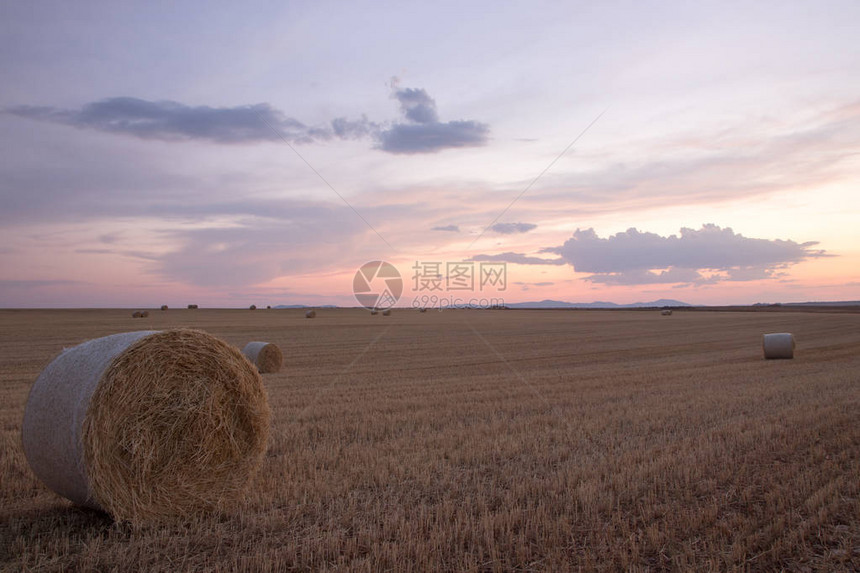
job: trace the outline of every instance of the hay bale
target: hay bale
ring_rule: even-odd
[[[142,318],[146,318],[149,317],[149,312],[147,311],[143,311],[140,313],[140,317]]]
[[[142,315],[143,314],[139,311],[135,311],[132,315],[132,318],[140,318]]]
[[[370,312],[370,314],[375,316],[376,314],[377,316],[378,312],[376,309],[371,309]]]
[[[168,309],[168,305],[163,305],[159,308],[163,311],[169,310]]]
[[[661,315],[664,316],[671,316],[673,312],[671,309],[665,309],[661,311]]]
[[[418,312],[425,313],[427,312],[427,308],[425,307],[421,307]]]
[[[198,305],[196,304],[189,304],[188,307],[188,309],[198,309]]]
[[[52,490],[78,504],[104,510],[120,521],[141,522],[186,517],[240,500],[261,462],[267,445],[270,417],[267,398],[259,373],[237,349],[205,332],[185,329],[165,331],[142,331],[118,334],[92,340],[63,352],[43,370],[30,391],[24,414],[22,437],[25,455],[36,476]]]
[[[310,310],[305,313],[305,317],[308,318],[315,318],[316,316],[316,311],[314,310]]]
[[[764,334],[762,340],[762,345],[765,359],[792,359],[796,345],[794,337],[791,333],[771,333],[769,334]]]
[[[242,351],[243,355],[247,357],[251,363],[257,366],[258,370],[262,373],[274,373],[280,371],[283,363],[283,356],[280,348],[276,345],[271,343],[258,341],[252,341],[245,345]]]
[[[389,316],[391,313],[391,309],[386,309],[382,311],[382,315],[385,316]]]
[[[266,309],[269,310],[272,308],[271,305],[267,305]]]
[[[255,310],[257,309],[256,305],[252,304],[253,305],[250,305],[249,309],[251,310]]]

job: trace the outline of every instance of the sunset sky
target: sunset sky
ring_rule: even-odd
[[[507,262],[506,302],[541,300],[634,302],[668,298],[699,305],[860,299],[860,2],[839,2],[510,2],[366,2],[146,3],[134,8],[110,2],[6,2],[0,9],[0,307],[120,307],[321,304],[355,305],[352,277],[366,261],[386,260],[404,277],[403,305],[419,294],[411,281],[416,263]]]

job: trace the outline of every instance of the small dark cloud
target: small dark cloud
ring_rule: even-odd
[[[529,223],[498,223],[491,226],[489,230],[502,234],[508,234],[525,233],[536,228],[537,225]]]
[[[506,262],[518,264],[539,265],[562,265],[567,262],[562,259],[545,259],[526,255],[521,253],[509,252],[494,255],[482,254],[478,254],[466,260],[473,261],[502,262]]]
[[[341,139],[361,139],[367,137],[373,137],[378,133],[380,126],[376,123],[369,121],[364,114],[360,120],[349,120],[346,118],[337,118],[331,121],[331,126],[334,136]]]
[[[401,109],[407,120],[421,124],[429,124],[438,123],[438,117],[435,100],[430,97],[424,89],[406,88],[407,89],[396,90],[393,95],[400,103]]]
[[[488,139],[489,129],[487,125],[473,121],[453,121],[445,123],[419,124],[395,124],[389,129],[379,134],[379,148],[385,151],[396,154],[408,154],[431,153],[452,148],[475,147],[486,145]]]
[[[80,110],[68,110],[46,107],[21,106],[7,109],[8,113],[37,120],[66,124],[72,126],[128,135],[143,139],[170,141],[193,140],[207,140],[223,144],[280,140],[273,128],[290,141],[300,143],[333,136],[329,130],[316,131],[289,117],[265,103],[233,107],[190,106],[174,101],[150,101],[132,97],[114,97],[84,105]]]
[[[376,135],[379,148],[390,153],[403,154],[434,153],[445,149],[483,146],[488,142],[489,128],[486,124],[471,120],[462,120],[446,122],[439,122],[435,100],[423,89],[411,88],[397,89],[398,78],[393,78],[392,83],[393,90],[392,97],[398,101],[406,123],[395,123]]]
[[[554,282],[537,282],[533,283],[523,282],[515,282],[513,283],[517,285],[530,286],[534,286],[538,287],[551,286],[555,284]]]
[[[578,272],[593,273],[584,280],[595,283],[614,285],[656,284],[708,284],[723,281],[745,281],[777,278],[783,276],[780,270],[808,259],[829,256],[822,250],[814,249],[816,242],[799,243],[789,240],[773,240],[748,238],[731,230],[707,223],[700,229],[681,228],[680,235],[662,236],[632,228],[606,238],[600,238],[593,229],[579,230],[561,246],[545,249],[541,252],[558,254]]]
[[[451,224],[453,225],[431,227],[431,230],[434,231],[458,232],[460,232],[459,226],[455,225]]]

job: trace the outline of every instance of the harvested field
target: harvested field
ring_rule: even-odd
[[[240,513],[215,515],[184,525],[132,528],[94,511],[74,507],[38,482],[26,464],[19,435],[27,392],[38,374],[64,347],[130,329],[127,310],[0,310],[0,570],[358,570],[713,570],[860,570],[860,314],[829,312],[675,312],[669,321],[652,311],[493,311],[395,312],[386,321],[368,320],[366,309],[330,310],[309,322],[301,309],[264,312],[202,309],[152,313],[145,328],[198,327],[240,348],[250,339],[276,343],[290,359],[280,372],[265,377],[272,413],[271,441],[262,469]],[[764,360],[760,339],[765,332],[793,332],[797,345],[793,360]]]

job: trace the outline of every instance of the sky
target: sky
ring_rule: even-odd
[[[860,300],[860,44],[855,37],[860,4],[852,0],[815,2],[274,2],[222,3],[6,2],[0,9],[0,307],[117,307],[357,304],[353,291],[356,271],[369,261],[389,261],[403,277],[402,306],[426,296],[463,302],[493,298],[507,303],[542,300],[635,302],[668,299],[706,305]],[[505,280],[484,283],[482,270],[502,267]]]

